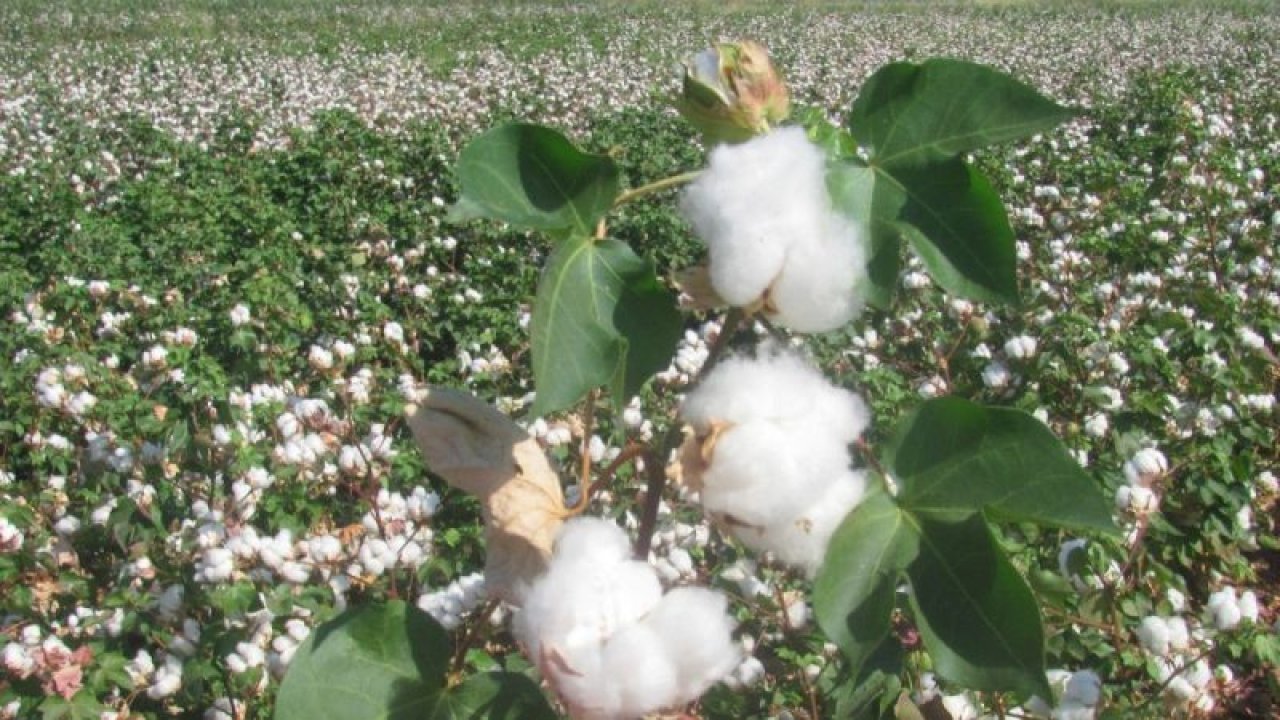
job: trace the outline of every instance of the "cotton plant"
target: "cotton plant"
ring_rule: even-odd
[[[966,158],[975,149],[1053,127],[1073,114],[1011,78],[967,62],[894,63],[868,79],[842,128],[813,111],[792,111],[789,90],[760,44],[718,43],[687,66],[679,107],[708,145],[706,168],[623,190],[614,159],[581,151],[556,130],[523,122],[500,126],[472,140],[458,156],[459,197],[450,221],[497,220],[553,238],[528,320],[534,391],[524,426],[468,393],[400,382],[409,426],[430,469],[481,502],[487,544],[484,580],[423,596],[419,609],[396,603],[350,610],[326,632],[343,634],[383,622],[406,623],[415,642],[431,644],[485,595],[511,609],[513,636],[570,717],[621,720],[687,707],[718,681],[737,688],[757,681],[760,672],[742,654],[726,596],[696,585],[702,577],[688,553],[658,535],[675,493],[768,566],[812,586],[812,597],[787,589],[777,597],[782,626],[800,630],[813,618],[844,657],[851,690],[875,646],[889,639],[895,612],[913,619],[941,677],[952,687],[1054,697],[1044,669],[1043,633],[1032,592],[992,536],[987,515],[1104,534],[1115,528],[1092,482],[1042,423],[1023,412],[952,398],[945,380],[874,449],[866,440],[872,412],[859,394],[827,378],[799,347],[805,335],[841,331],[867,307],[892,308],[905,240],[916,252],[912,267],[980,316],[971,302],[998,303],[1017,300],[1013,234],[1000,203],[982,198],[987,182]],[[676,204],[706,256],[665,283],[650,260],[610,233],[610,211],[682,185]],[[413,657],[391,651],[376,661],[402,665],[434,703],[499,696],[532,718],[550,711],[526,678],[507,675],[487,691],[480,676],[445,686]],[[281,717],[302,716],[328,693],[316,680],[347,642],[301,646],[281,689]],[[648,485],[641,508],[622,522],[585,517],[598,499],[630,491],[617,477],[626,466]],[[651,380],[683,396],[663,435],[634,402]],[[619,416],[628,444],[612,448],[592,430],[605,406]],[[769,597],[770,587],[742,557],[735,582],[747,597]],[[1038,353],[1034,337],[1010,338],[1004,353],[1020,369]],[[348,445],[338,453],[339,472],[366,475],[363,453]],[[575,449],[569,492],[547,452],[562,452]],[[1012,369],[993,361],[986,382],[997,390],[1012,383]],[[710,313],[700,331],[686,330],[681,308]],[[399,324],[388,321],[379,334],[394,345],[409,341]],[[313,346],[307,359],[321,373],[333,367],[323,347]],[[467,350],[463,372],[488,371]],[[999,660],[973,651],[979,646],[999,646]],[[816,681],[823,668],[814,662],[805,676]],[[1119,354],[1106,367],[1124,375]]]

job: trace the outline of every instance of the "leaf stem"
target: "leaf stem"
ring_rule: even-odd
[[[627,203],[658,192],[691,182],[700,175],[702,171],[690,171],[652,182],[626,191],[617,196],[613,204],[613,210]]]
[[[594,429],[595,408],[598,397],[598,389],[593,389],[588,394],[583,410],[583,427],[579,453],[581,462],[578,486],[579,490],[579,497],[574,506],[568,509],[567,516],[571,517],[581,514],[589,504],[592,489],[591,474],[592,462],[590,452],[590,442]]]

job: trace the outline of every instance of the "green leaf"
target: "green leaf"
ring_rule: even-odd
[[[613,239],[598,240],[575,235],[556,247],[540,280],[532,320],[532,358],[537,395],[532,412],[539,416],[571,406],[593,388],[610,384],[616,402],[626,402],[652,374],[666,367],[683,331],[675,295],[658,281],[651,263],[637,256],[626,243]]]
[[[516,673],[490,672],[476,674],[456,687],[444,688],[451,648],[445,632],[429,615],[400,601],[352,609],[315,629],[295,655],[277,697],[275,717],[281,720],[344,720],[348,718],[399,720],[514,720],[522,718],[554,720],[554,714],[535,683]]]
[[[57,696],[48,697],[39,705],[43,720],[99,720],[105,707],[100,704],[90,692],[82,690],[74,695],[70,700]]]
[[[814,585],[814,609],[819,624],[827,635],[846,655],[852,677],[859,677],[863,665],[890,633],[896,590],[902,573],[914,559],[918,551],[918,539],[901,511],[887,494],[874,489],[845,519],[832,536],[823,564]]]
[[[887,168],[924,167],[991,144],[1025,137],[1050,128],[1074,116],[1075,111],[1056,104],[1014,78],[978,64],[949,59],[932,59],[918,65],[904,62],[885,65],[864,83],[848,117],[848,126],[861,145],[871,152],[872,164]]]
[[[906,199],[899,214],[899,228],[940,286],[953,294],[981,301],[1014,303],[1018,301],[1016,274],[1016,245],[1002,201],[982,173],[957,159],[923,168],[899,168],[878,174],[880,181],[894,184]]]
[[[901,229],[897,222],[906,200],[902,187],[880,172],[855,160],[839,160],[828,164],[827,187],[835,208],[847,217],[857,221],[869,238],[870,253],[867,269],[871,286],[867,295],[869,302],[882,309],[888,309],[901,267]]]
[[[583,234],[592,232],[597,222],[611,207],[618,194],[619,169],[609,156],[583,153],[559,132],[537,125],[515,123],[497,127],[473,139],[460,154],[457,169],[460,191],[458,203],[451,209],[449,220],[456,221],[483,218],[504,221],[523,228],[536,229],[572,228]]]
[[[952,682],[974,690],[1011,690],[1030,696],[1053,697],[1045,676],[1044,641],[1041,618],[1032,592],[998,546],[980,512],[966,515],[911,513],[906,516],[919,536],[919,554],[906,570],[912,587],[911,600],[920,632],[938,674]]]
[[[897,503],[911,511],[973,511],[987,509],[1007,519],[1029,521],[1071,529],[1116,532],[1110,507],[1091,478],[1081,468],[1047,427],[1030,415],[1015,409],[984,407],[953,396],[927,400],[898,425],[881,459],[901,487]]]
[[[556,715],[535,683],[525,676],[515,673],[493,672],[481,672],[470,677],[460,685],[443,692],[433,713],[427,716],[429,720],[556,720]]]
[[[316,628],[297,651],[277,696],[276,717],[280,720],[314,720],[350,718],[405,720],[423,718],[435,707],[450,656],[450,647],[444,630],[424,612],[397,600],[383,605],[371,605],[353,609]]]

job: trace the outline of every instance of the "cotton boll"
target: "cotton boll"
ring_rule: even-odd
[[[711,153],[708,169],[688,188],[681,202],[682,210],[710,251],[712,284],[720,296],[734,306],[755,303],[782,269],[788,247],[795,238],[817,234],[828,201],[825,186],[825,158],[821,150],[808,141],[802,128],[783,128],[738,145],[721,145]]]
[[[1165,624],[1168,634],[1169,647],[1174,650],[1187,650],[1190,646],[1190,635],[1187,624],[1183,618],[1179,617],[1165,618]]]
[[[1156,616],[1149,616],[1142,620],[1136,632],[1139,638],[1140,643],[1144,649],[1156,656],[1164,656],[1168,654],[1170,645],[1169,630],[1163,618]]]
[[[704,427],[715,421],[743,423],[753,420],[768,420],[811,431],[813,427],[834,440],[850,444],[868,426],[870,415],[865,403],[854,394],[833,385],[803,358],[793,353],[777,352],[754,358],[738,356],[728,358],[704,378],[700,386],[687,397],[681,408],[681,416],[692,425]]]
[[[669,647],[646,623],[639,623],[622,629],[610,638],[603,649],[601,667],[603,680],[617,686],[618,715],[622,717],[638,717],[652,711],[681,702],[686,702],[678,692],[681,681]]]
[[[571,563],[579,563],[589,566],[612,565],[631,559],[632,549],[631,544],[625,533],[613,522],[605,519],[583,516],[565,524],[555,542],[555,552],[557,567],[563,567]]]
[[[789,251],[781,274],[771,288],[767,308],[771,307],[779,324],[800,332],[824,332],[841,327],[855,316],[864,302],[857,289],[865,285],[865,267],[864,246],[858,227],[839,215],[827,213],[818,236],[799,240]]]
[[[1242,593],[1237,604],[1240,614],[1242,618],[1251,622],[1257,622],[1259,615],[1259,607],[1256,594],[1252,590]]]
[[[685,587],[671,590],[642,622],[661,639],[666,652],[675,666],[679,680],[680,702],[686,702],[697,697],[713,684],[735,669],[741,660],[741,650],[732,638],[733,622],[727,611],[727,601],[723,595],[706,589]]]
[[[576,718],[631,718],[690,701],[737,663],[738,651],[731,638],[732,621],[725,611],[727,603],[719,594],[704,590],[676,590],[665,598],[652,566],[630,559],[630,545],[623,530],[607,520],[577,517],[564,525],[548,571],[533,583],[514,622],[514,633]]]
[[[514,630],[534,660],[541,663],[548,652],[558,652],[574,672],[586,672],[576,664],[582,652],[597,646],[617,630],[635,622],[657,604],[662,594],[661,584],[648,564],[622,559],[630,553],[625,533],[606,519],[578,518],[566,523],[561,532],[550,569],[531,586],[522,609],[515,619]],[[619,555],[619,548],[626,546],[625,555]]]
[[[755,422],[733,428],[722,435],[715,446],[713,459],[703,476],[702,503],[708,511],[731,515],[736,522],[756,526],[768,525],[775,518],[792,516],[804,510],[828,479],[838,475],[848,464],[848,452],[843,444],[831,442],[825,437],[792,433],[772,423]]]
[[[742,542],[755,550],[772,552],[779,561],[804,569],[810,577],[814,576],[821,565],[832,534],[847,515],[861,500],[865,492],[867,480],[864,472],[847,470],[836,477],[808,508],[800,514],[781,518],[762,528],[740,528],[733,534]]]

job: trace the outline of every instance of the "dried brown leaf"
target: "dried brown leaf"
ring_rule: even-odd
[[[486,585],[493,596],[518,604],[528,584],[545,571],[551,557],[553,542],[566,513],[560,481],[535,439],[493,407],[470,394],[446,388],[431,388],[418,409],[409,416],[409,425],[430,469],[455,487],[476,496],[482,502],[487,542]]]

